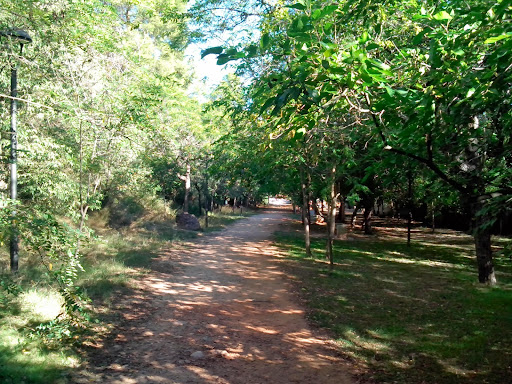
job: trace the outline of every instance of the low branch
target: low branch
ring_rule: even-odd
[[[24,99],[0,93],[0,97],[3,98],[20,101],[25,103],[34,105],[38,107],[47,108],[45,109],[55,110],[55,109],[49,106],[48,106],[34,102]]]
[[[466,187],[451,178],[440,169],[438,165],[434,163],[433,158],[433,154],[429,152],[428,146],[432,144],[427,140],[427,151],[429,155],[429,158],[425,158],[398,148],[392,147],[388,142],[387,138],[384,134],[381,123],[377,119],[375,114],[370,111],[371,116],[374,123],[385,146],[384,149],[401,155],[415,160],[425,165],[444,181],[454,188],[458,191],[464,194],[469,194],[470,190]],[[370,100],[368,94],[365,94],[366,100],[371,111],[371,105]]]

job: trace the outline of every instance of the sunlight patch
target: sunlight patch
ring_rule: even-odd
[[[279,331],[272,329],[264,327],[248,326],[245,327],[251,330],[267,334],[276,335],[280,333]]]
[[[378,341],[374,339],[363,338],[353,331],[350,330],[345,332],[345,336],[351,343],[360,348],[367,350],[371,350],[376,352],[389,351],[390,347],[388,345]],[[381,338],[380,334],[378,337]]]
[[[49,290],[33,289],[22,294],[20,298],[21,302],[21,307],[23,311],[29,313],[39,321],[49,321],[56,318],[61,313],[63,309],[64,300],[60,294],[54,291]]]
[[[384,261],[389,261],[404,264],[414,264],[428,266],[442,267],[447,268],[454,269],[458,269],[463,270],[468,268],[463,265],[458,265],[451,263],[437,261],[429,260],[418,260],[406,258],[392,257],[385,257],[377,256],[376,259]],[[390,254],[395,254],[395,252],[387,252]]]

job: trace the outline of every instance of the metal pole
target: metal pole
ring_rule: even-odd
[[[11,123],[10,128],[11,140],[10,163],[10,195],[13,205],[13,209],[11,215],[11,228],[10,251],[10,267],[12,273],[18,273],[19,251],[19,237],[16,219],[17,213],[16,205],[17,201],[17,113],[17,79],[18,61],[11,65],[11,96],[10,111]],[[20,51],[19,56],[22,56],[24,44],[32,43],[32,39],[26,31],[19,29],[8,29],[6,30],[0,30],[0,36],[9,39],[13,44],[14,40],[20,44]]]
[[[209,200],[209,193],[208,184],[209,180],[208,175],[208,157],[206,157],[206,165],[205,169],[206,175],[206,192],[205,196],[206,204],[205,203],[206,207],[205,227],[208,228],[209,222],[208,224],[208,220]]]
[[[412,184],[413,180],[412,176],[412,172],[409,170],[407,174],[408,180],[408,211],[407,232],[407,246],[411,246],[411,237],[412,215]]]
[[[11,123],[10,128],[11,140],[10,163],[10,196],[13,204],[16,204],[17,196],[17,98],[17,63],[11,68],[11,102],[10,107]],[[11,272],[17,273],[18,269],[19,253],[19,241],[16,220],[16,208],[13,208],[11,219],[11,225],[10,254],[10,264]]]

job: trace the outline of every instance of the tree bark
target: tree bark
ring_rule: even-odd
[[[491,227],[488,222],[488,217],[483,214],[479,214],[479,212],[483,206],[483,203],[478,202],[472,205],[472,212],[474,225],[473,234],[474,239],[478,269],[478,274],[479,282],[490,285],[495,285],[497,282],[494,269],[491,245]]]
[[[310,238],[310,225],[309,202],[309,186],[304,175],[304,172],[301,168],[301,181],[303,204],[303,214],[305,245],[306,257],[312,257]]]
[[[185,178],[186,176],[185,183],[185,191],[184,208],[184,212],[188,213],[189,211],[189,196],[191,188],[191,181],[190,177],[191,173],[191,168],[190,164],[187,164],[187,168]]]
[[[185,194],[184,198],[183,211],[186,213],[190,212],[189,211],[189,197],[191,186],[191,181],[190,177],[191,173],[191,167],[189,163],[187,163],[186,168],[186,172],[185,176],[179,175],[178,176],[179,178],[185,182]]]
[[[202,197],[201,188],[199,184],[197,183],[196,182],[195,186],[198,193],[198,199],[199,213],[199,217],[202,216]]]
[[[357,211],[358,213],[359,208],[358,206],[354,206],[351,218],[351,227],[354,227],[356,223]]]
[[[369,235],[373,233],[372,226],[372,216],[374,201],[373,199],[369,199],[364,202],[364,219],[363,221],[364,233]]]
[[[412,178],[412,174],[409,170],[407,177],[408,175],[408,210],[407,231],[407,246],[410,247],[411,243],[411,238],[412,216],[412,184],[413,180]]]
[[[332,178],[330,188],[330,194],[328,202],[328,216],[327,223],[328,233],[328,237],[326,249],[327,257],[329,261],[329,267],[332,271],[334,267],[333,248],[333,244],[335,235],[336,207],[337,200],[336,187],[336,183],[335,178],[336,168],[332,168],[331,175]]]

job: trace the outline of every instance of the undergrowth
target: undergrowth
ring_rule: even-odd
[[[128,291],[134,278],[141,277],[150,272],[152,260],[158,256],[160,251],[175,242],[183,240],[192,240],[206,232],[218,230],[248,214],[226,212],[209,214],[209,227],[202,232],[177,230],[174,224],[174,218],[169,214],[154,212],[144,215],[138,212],[137,220],[129,220],[129,226],[111,226],[113,218],[106,210],[92,214],[88,224],[95,234],[83,242],[81,264],[83,271],[78,271],[73,283],[74,291],[70,292],[70,297],[80,303],[72,315],[67,311],[66,298],[52,274],[55,267],[45,258],[44,263],[36,252],[30,253],[23,249],[20,255],[20,271],[15,277],[7,271],[8,249],[0,249],[0,383],[12,384],[19,383],[50,384],[72,383],[72,373],[83,363],[83,356],[80,352],[80,347],[109,332],[115,325],[117,315],[112,311],[116,298]],[[199,220],[204,228],[204,217]]]

